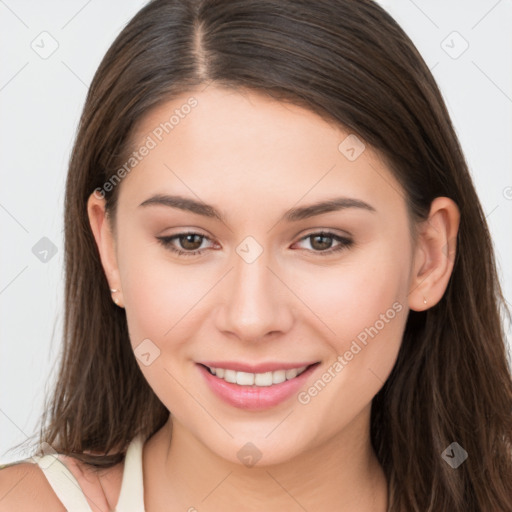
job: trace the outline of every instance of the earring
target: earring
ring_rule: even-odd
[[[427,302],[427,300],[424,296],[423,303],[426,304]]]
[[[113,300],[117,306],[118,304],[119,306],[119,300],[118,298],[114,298]],[[112,288],[110,289],[111,293],[115,293],[121,290],[116,289],[112,289]]]

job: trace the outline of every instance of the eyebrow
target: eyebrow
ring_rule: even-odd
[[[283,214],[281,220],[289,222],[294,222],[322,214],[352,208],[356,208],[365,210],[375,213],[376,209],[369,204],[359,199],[344,197],[337,197],[306,206],[292,208]],[[224,223],[225,220],[221,213],[211,205],[182,196],[176,195],[157,194],[147,199],[140,204],[139,207],[145,207],[153,205],[161,205],[182,210],[187,211],[203,216],[217,219]]]

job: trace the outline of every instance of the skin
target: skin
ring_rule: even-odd
[[[369,425],[372,400],[391,372],[399,350],[409,309],[420,311],[435,305],[445,292],[453,267],[453,257],[444,248],[456,238],[460,214],[453,200],[440,196],[432,202],[428,220],[419,225],[416,244],[410,236],[404,192],[378,154],[368,146],[354,162],[337,149],[349,132],[300,107],[275,101],[256,92],[234,91],[211,86],[203,91],[192,91],[156,108],[142,119],[133,138],[136,147],[192,95],[199,104],[121,181],[117,214],[113,227],[105,213],[105,200],[92,193],[88,202],[89,218],[107,279],[119,306],[125,309],[133,349],[148,338],[161,352],[148,367],[136,359],[148,383],[172,414],[170,421],[144,445],[143,464],[146,511],[166,510],[329,511],[385,511],[387,506],[387,481],[370,443]],[[251,412],[228,405],[210,391],[195,363],[207,360],[321,362],[302,390],[307,390],[347,351],[358,334],[374,324],[395,302],[402,308],[307,405],[299,402],[296,396],[264,411]],[[292,222],[278,221],[286,210],[339,196],[356,198],[371,204],[377,212],[351,208]],[[225,222],[161,205],[138,207],[145,200],[156,193],[178,194],[211,204],[224,215]],[[174,239],[173,246],[184,250],[203,249],[201,254],[181,257],[159,243],[157,236],[170,236],[190,230],[206,236],[195,241]],[[254,238],[264,251],[254,262],[248,264],[235,250],[248,235]],[[322,230],[353,239],[353,245],[327,255],[320,254],[341,244],[332,237],[324,244],[312,235]],[[245,466],[236,454],[249,441],[261,452],[261,459],[252,467]]]

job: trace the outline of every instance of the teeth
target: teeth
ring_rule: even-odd
[[[237,372],[232,370],[226,369],[225,372],[224,376],[224,380],[230,383],[236,383],[236,374]]]
[[[286,370],[286,379],[288,380],[293,378],[297,376],[298,372],[298,370],[296,369],[288,369],[290,370]]]
[[[244,386],[255,386],[265,387],[284,382],[286,380],[290,380],[301,374],[307,367],[303,366],[304,367],[292,369],[272,371],[274,372],[257,373],[257,374],[220,368],[215,368],[209,367],[213,374],[229,383],[235,383]]]
[[[255,378],[254,374],[250,373],[242,372],[235,372],[236,374],[236,383],[240,385],[253,385],[255,380]]]

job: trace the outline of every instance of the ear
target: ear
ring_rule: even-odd
[[[89,197],[87,204],[87,208],[90,225],[99,251],[101,261],[114,301],[118,306],[122,307],[122,296],[120,276],[117,260],[115,239],[110,221],[106,213],[105,205],[106,203],[105,199],[94,191]]]
[[[428,219],[421,223],[418,230],[418,238],[414,253],[413,271],[411,278],[409,292],[409,308],[417,311],[423,311],[439,302],[447,287],[453,269],[457,245],[457,236],[460,219],[460,212],[455,202],[447,197],[437,197],[432,201]]]

